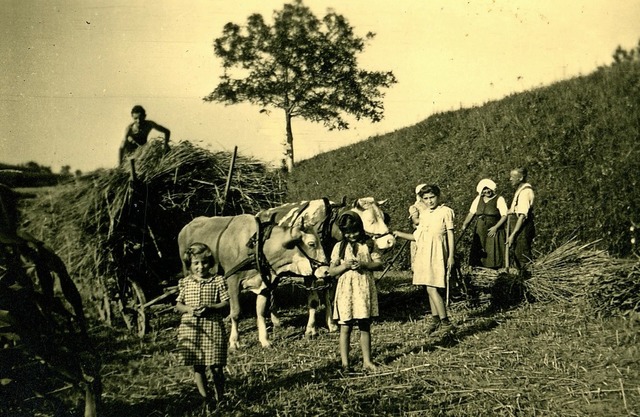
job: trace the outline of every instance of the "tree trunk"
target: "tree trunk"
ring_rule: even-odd
[[[291,123],[291,116],[289,112],[285,110],[286,128],[286,132],[285,155],[285,161],[288,173],[293,171],[294,161],[293,138]]]

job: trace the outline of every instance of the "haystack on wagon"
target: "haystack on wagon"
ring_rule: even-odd
[[[70,271],[90,309],[89,313],[112,325],[123,325],[138,335],[146,333],[149,315],[170,310],[181,274],[181,264],[178,253],[177,236],[181,228],[197,216],[214,216],[224,214],[254,213],[281,202],[284,189],[278,172],[270,171],[262,163],[227,152],[210,152],[185,141],[175,145],[166,153],[160,143],[151,142],[138,150],[118,168],[95,173],[39,202],[37,210],[30,213],[30,230],[52,245],[61,256],[67,259]],[[229,168],[235,159],[233,178],[229,188]]]

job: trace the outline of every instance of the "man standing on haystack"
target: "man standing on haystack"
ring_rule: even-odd
[[[521,270],[532,261],[532,243],[535,236],[534,213],[533,207],[534,203],[534,192],[532,187],[527,181],[527,169],[523,167],[518,167],[510,171],[510,181],[512,185],[516,190],[508,213],[508,233],[506,245],[511,255],[512,264],[517,268]]]
[[[135,105],[131,111],[131,115],[133,122],[127,126],[126,130],[125,137],[119,149],[119,162],[121,165],[126,156],[132,153],[137,149],[147,143],[149,133],[154,129],[163,134],[164,146],[166,152],[169,148],[168,143],[170,139],[170,130],[163,126],[153,121],[146,119],[146,111],[141,105]]]

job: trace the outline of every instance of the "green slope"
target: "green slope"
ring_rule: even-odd
[[[458,229],[473,199],[477,182],[484,177],[492,177],[498,184],[500,193],[510,202],[513,192],[508,180],[509,169],[524,164],[530,171],[529,180],[537,191],[536,215],[538,233],[535,250],[545,252],[573,235],[586,241],[602,238],[602,245],[618,256],[631,253],[630,222],[640,223],[640,195],[636,190],[640,168],[640,61],[619,63],[599,69],[592,74],[556,83],[550,86],[512,95],[481,106],[436,114],[413,126],[319,155],[299,163],[290,178],[287,200],[291,201],[326,196],[338,200],[345,194],[349,199],[366,195],[389,200],[387,208],[392,217],[392,228],[408,229],[407,209],[413,200],[414,186],[423,182],[440,184],[446,203],[456,211]]]

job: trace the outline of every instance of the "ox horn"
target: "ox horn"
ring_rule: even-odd
[[[364,210],[368,209],[375,201],[372,197],[363,197],[354,201],[353,206],[353,208]]]

